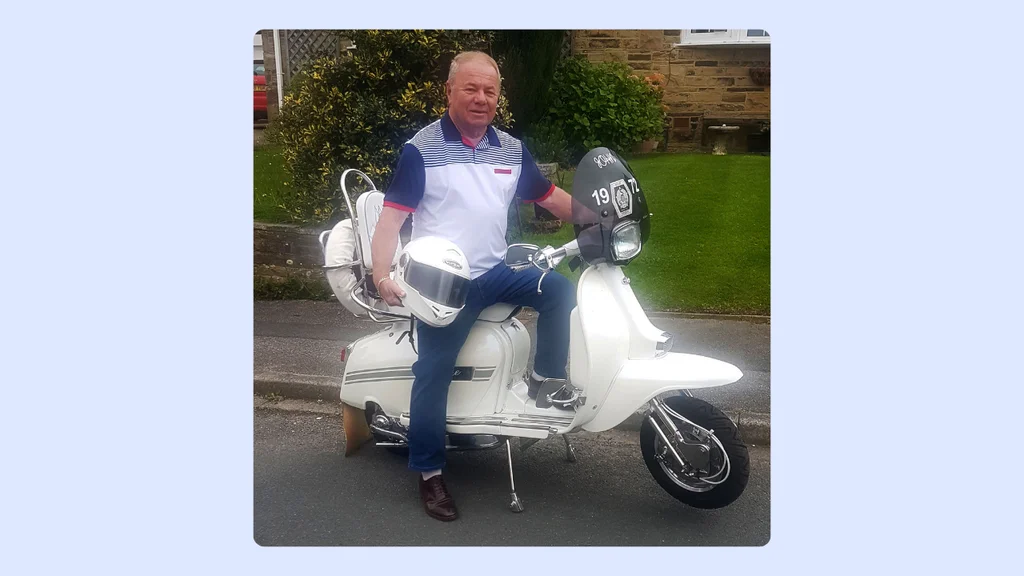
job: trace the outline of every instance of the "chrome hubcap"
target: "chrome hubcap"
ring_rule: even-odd
[[[712,452],[708,465],[710,469],[702,469],[692,466],[687,460],[687,467],[680,466],[679,462],[674,458],[660,438],[655,438],[655,454],[660,466],[666,474],[674,483],[687,490],[700,493],[709,491],[716,486],[700,479],[704,477],[713,477],[721,471],[723,459],[717,449]]]

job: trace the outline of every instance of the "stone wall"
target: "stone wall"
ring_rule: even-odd
[[[317,238],[323,230],[283,224],[270,224],[255,222],[254,227],[254,277],[277,281],[292,278],[322,278],[323,255]]]
[[[275,283],[284,282],[292,279],[319,282],[325,290],[329,290],[322,269],[324,262],[323,254],[319,241],[319,235],[333,226],[325,224],[321,227],[254,222],[253,246],[254,252],[254,279]],[[509,243],[521,241],[522,225],[531,223],[529,205],[516,203],[510,207],[507,239]],[[403,245],[409,242],[411,233],[411,218],[400,230],[400,237]],[[541,165],[546,174],[555,182],[557,165]],[[519,213],[514,209],[517,205],[522,212],[522,219],[516,223]]]
[[[760,136],[762,123],[770,119],[770,82],[760,86],[751,76],[751,69],[770,69],[770,47],[733,45],[691,47],[674,45],[680,41],[680,30],[577,30],[572,33],[572,54],[582,54],[592,62],[613,61],[625,62],[640,74],[662,73],[667,79],[664,101],[668,106],[669,126],[667,133],[667,151],[695,150],[708,144],[705,126],[724,123],[741,126],[729,145],[730,150],[745,151],[749,142],[755,142]]]

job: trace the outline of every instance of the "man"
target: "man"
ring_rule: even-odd
[[[540,273],[535,267],[515,274],[503,263],[508,206],[516,198],[537,203],[565,222],[571,220],[571,196],[545,179],[525,146],[517,139],[490,126],[495,116],[501,81],[496,62],[482,52],[464,52],[453,58],[446,87],[448,110],[442,118],[422,130],[403,146],[393,181],[385,194],[384,206],[372,240],[373,275],[380,295],[389,305],[400,305],[404,292],[389,275],[401,226],[410,213],[415,212],[412,237],[439,236],[454,242],[468,256],[471,282],[465,306],[452,324],[441,329],[418,322],[419,358],[413,365],[414,381],[411,396],[409,438],[409,468],[420,473],[419,487],[427,514],[445,522],[458,518],[455,504],[443,481],[447,395],[457,357],[480,311],[500,301],[529,306],[539,311],[535,365],[529,383],[530,395],[534,398],[544,378],[565,378],[569,341],[569,314],[576,305],[574,287],[565,277],[552,272],[543,280],[542,294],[536,294]]]

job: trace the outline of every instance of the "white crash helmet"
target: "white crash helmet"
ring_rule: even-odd
[[[437,237],[422,237],[410,241],[400,253],[394,279],[405,293],[403,305],[417,318],[431,326],[442,327],[451,324],[464,306],[470,282],[470,270],[467,258],[461,249],[451,241]]]

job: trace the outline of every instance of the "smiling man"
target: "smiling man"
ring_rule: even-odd
[[[380,295],[390,305],[400,305],[405,294],[389,274],[402,224],[409,214],[414,212],[412,237],[437,236],[454,242],[465,254],[469,262],[471,282],[464,307],[452,324],[440,328],[417,322],[418,359],[413,366],[414,380],[410,403],[409,468],[418,472],[420,492],[428,516],[445,521],[457,519],[457,509],[440,473],[445,463],[445,439],[447,396],[458,354],[481,310],[498,302],[529,306],[538,311],[537,350],[528,394],[534,398],[544,378],[565,378],[569,343],[569,314],[576,305],[574,285],[555,271],[543,279],[542,294],[536,294],[541,272],[534,268],[514,274],[504,263],[508,207],[513,200],[536,202],[564,221],[571,221],[571,196],[545,179],[523,142],[492,126],[500,91],[500,72],[493,58],[481,52],[465,52],[453,58],[446,87],[448,111],[438,120],[423,129],[404,145],[372,242],[373,275]]]

